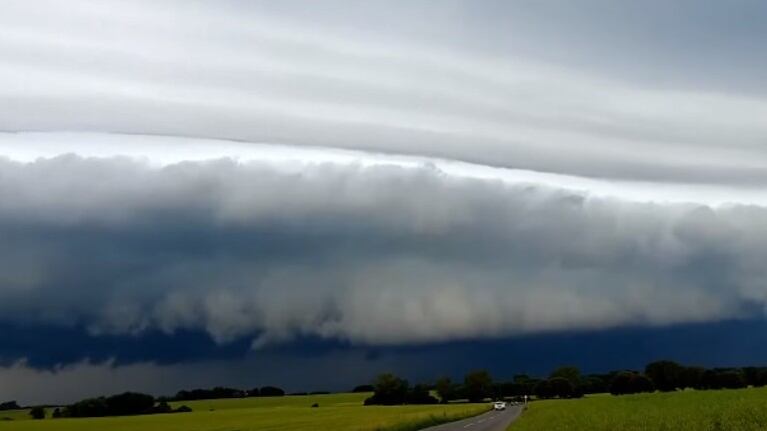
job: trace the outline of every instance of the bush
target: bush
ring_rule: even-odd
[[[44,419],[46,416],[46,412],[44,407],[36,406],[31,409],[29,413],[32,418],[38,420]]]
[[[181,413],[192,412],[192,409],[189,407],[185,405],[182,405],[173,411],[176,413]]]

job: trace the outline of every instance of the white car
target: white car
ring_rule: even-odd
[[[502,401],[498,401],[493,403],[493,409],[497,411],[505,410],[506,408],[506,403]]]

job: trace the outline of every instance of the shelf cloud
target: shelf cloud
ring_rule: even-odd
[[[446,173],[436,164],[412,165],[328,162],[238,161],[228,158],[157,165],[127,157],[99,158],[65,155],[28,162],[0,161],[3,180],[0,185],[3,277],[0,306],[4,319],[84,326],[94,334],[200,329],[222,343],[245,336],[253,337],[253,347],[308,335],[368,344],[419,343],[581,328],[602,328],[635,324],[659,325],[749,316],[764,303],[765,209],[758,205],[640,202],[527,182],[469,177]]]

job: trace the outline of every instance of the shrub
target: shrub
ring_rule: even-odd
[[[36,406],[31,409],[29,413],[32,418],[38,420],[44,419],[46,417],[46,413],[45,408],[38,406]]]

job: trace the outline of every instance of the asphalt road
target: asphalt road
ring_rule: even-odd
[[[522,410],[522,405],[508,406],[506,410],[502,411],[491,411],[478,416],[433,427],[427,428],[421,431],[505,431],[508,426],[512,422],[518,417]]]

